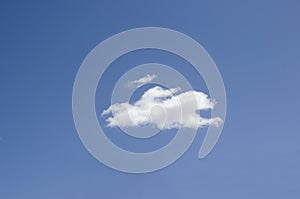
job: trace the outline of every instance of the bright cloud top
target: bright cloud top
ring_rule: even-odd
[[[136,80],[129,82],[129,84],[128,85],[132,87],[139,87],[150,82],[156,78],[156,75],[147,74],[147,75],[137,80]]]
[[[115,127],[119,126],[120,128],[135,127],[141,127],[147,125],[160,129],[185,128],[198,128],[211,125],[218,126],[222,123],[222,119],[218,117],[214,118],[204,118],[200,116],[199,111],[204,110],[213,109],[215,105],[215,101],[208,98],[208,96],[202,92],[190,91],[179,93],[180,89],[178,88],[166,89],[156,86],[145,92],[139,100],[132,104],[127,102],[114,104],[102,112],[102,116],[110,114],[112,115],[106,119],[107,127]]]

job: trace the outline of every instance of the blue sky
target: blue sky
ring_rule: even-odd
[[[180,198],[279,198],[300,198],[300,160],[299,107],[300,95],[298,90],[300,70],[299,51],[300,42],[299,35],[300,3],[296,1],[192,1],[186,2],[176,1],[63,1],[2,1],[0,8],[0,20],[1,24],[0,39],[1,64],[0,71],[1,106],[0,145],[0,198],[12,199],[17,198],[73,198]],[[197,156],[204,134],[200,131],[191,147],[176,163],[160,171],[143,175],[135,175],[118,172],[103,165],[90,155],[80,141],[75,128],[72,115],[72,88],[77,71],[87,54],[98,44],[110,36],[125,30],[144,26],[155,26],[169,28],[185,33],[203,45],[218,66],[223,78],[227,94],[227,118],[221,138],[211,154],[203,160],[199,160]],[[196,86],[205,91],[206,87],[200,77],[195,76],[192,70],[182,70],[181,63],[174,57],[156,52],[138,52],[113,63],[129,66],[154,61],[171,65],[189,76]],[[110,87],[123,72],[112,67],[106,74],[107,86],[104,90],[105,97],[97,96],[96,110],[107,107]]]

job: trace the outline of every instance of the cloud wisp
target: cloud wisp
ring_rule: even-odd
[[[129,82],[128,81],[128,85],[131,87],[135,87],[136,88],[148,83],[154,80],[157,76],[152,74],[147,74],[147,75],[137,80],[136,80]]]
[[[203,110],[213,109],[216,103],[214,100],[209,99],[207,95],[201,92],[195,91],[190,91],[179,93],[181,89],[177,88],[165,89],[159,86],[156,86],[146,91],[139,100],[132,104],[127,102],[114,104],[102,112],[101,116],[109,115],[106,121],[108,127],[115,127],[119,126],[120,128],[135,127],[140,127],[148,125],[163,130],[163,129],[184,128],[199,128],[212,125],[214,126],[218,126],[223,122],[221,118],[218,117],[214,118],[204,118],[200,116],[200,111]]]

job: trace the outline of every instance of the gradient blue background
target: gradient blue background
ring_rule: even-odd
[[[6,199],[65,198],[144,198],[208,198],[279,199],[283,198],[296,199],[300,197],[300,147],[299,118],[300,32],[299,22],[300,16],[300,4],[297,0],[277,1],[260,1],[148,1],[1,1],[0,6],[0,87],[1,91],[0,104],[0,198]],[[222,136],[212,153],[205,160],[197,160],[197,154],[204,135],[200,134],[184,156],[174,164],[160,171],[144,175],[134,175],[117,172],[102,165],[89,154],[81,143],[74,126],[71,107],[72,88],[76,73],[82,61],[97,44],[113,34],[129,29],[143,26],[156,26],[174,29],[189,35],[203,45],[217,64],[224,80],[228,97],[228,106],[227,119]],[[111,80],[108,85],[115,83]]]

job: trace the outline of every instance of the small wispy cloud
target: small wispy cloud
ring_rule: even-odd
[[[179,88],[165,89],[159,86],[156,86],[146,91],[139,100],[132,104],[127,102],[114,104],[102,112],[102,116],[108,115],[112,115],[106,119],[107,127],[116,127],[118,126],[122,128],[131,127],[139,127],[147,125],[160,129],[185,128],[196,128],[213,125],[214,126],[218,126],[222,123],[222,119],[218,117],[214,118],[204,118],[200,116],[199,111],[204,110],[213,109],[216,103],[214,100],[209,99],[207,95],[201,92],[195,91],[194,90],[181,93]],[[138,82],[146,82],[142,80]]]
[[[136,88],[148,83],[154,80],[157,76],[152,74],[147,74],[147,75],[137,80],[136,80],[129,82],[128,83],[129,86],[132,87],[136,87]]]

